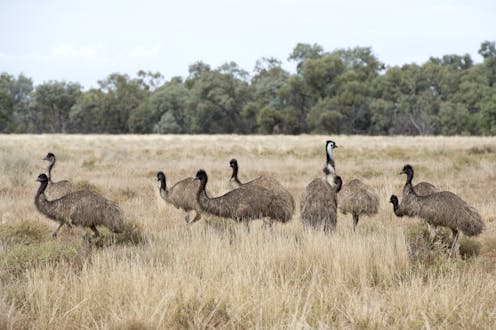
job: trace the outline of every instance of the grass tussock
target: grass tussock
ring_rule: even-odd
[[[490,329],[494,327],[496,291],[489,289],[496,286],[496,211],[494,179],[494,137],[440,137],[408,137],[284,136],[122,136],[8,135],[0,140],[0,169],[16,159],[30,159],[18,166],[26,172],[16,178],[15,166],[0,173],[0,299],[0,328],[135,329],[233,328],[240,329],[350,328],[401,329],[421,328]],[[225,193],[231,172],[227,162],[234,156],[241,162],[241,178],[251,179],[263,174],[273,176],[286,186],[295,198],[297,212],[288,224],[275,224],[271,230],[260,221],[251,221],[249,234],[243,224],[204,214],[199,222],[185,225],[184,212],[164,203],[157,195],[156,171],[166,169],[172,184],[204,167],[209,174],[209,184],[215,196]],[[50,237],[57,225],[39,214],[32,204],[37,185],[31,172],[37,174],[45,170],[45,162],[32,160],[32,154],[49,152],[61,155],[54,170],[57,180],[69,179],[79,187],[94,190],[118,202],[128,219],[123,232],[116,235],[100,227],[101,238],[84,241],[93,234],[88,228],[61,229],[57,238]],[[480,237],[460,238],[460,256],[449,258],[452,236],[450,230],[439,229],[437,239],[431,245],[427,226],[418,219],[396,219],[387,200],[392,193],[400,195],[405,178],[397,174],[407,162],[416,169],[415,181],[427,181],[458,194],[478,210],[486,221],[487,229]],[[337,172],[346,183],[353,178],[364,178],[380,196],[379,214],[361,218],[356,231],[352,229],[351,216],[339,214],[336,230],[330,235],[304,229],[298,214],[299,199],[306,185],[321,174],[325,160],[324,143],[329,137],[343,147],[335,150]]]
[[[10,184],[15,187],[20,186],[25,186],[28,180],[27,174],[31,174],[30,167],[30,161],[27,157],[23,156],[19,156],[15,153],[5,155],[0,158],[1,164],[0,168],[2,168],[4,174],[7,178]]]
[[[41,242],[50,238],[51,232],[48,226],[44,224],[39,221],[30,220],[26,220],[14,225],[0,225],[0,242],[5,246],[9,246],[15,244],[19,244],[28,245]]]
[[[475,239],[466,237],[462,237],[460,240],[459,252],[460,252],[461,257],[465,259],[475,257],[479,255],[482,247],[482,243]]]
[[[113,233],[105,228],[99,228],[100,233],[100,237],[92,239],[90,241],[99,247],[108,247],[115,244],[122,245],[137,245],[146,244],[147,238],[144,232],[143,227],[139,223],[132,221],[126,221],[123,227],[123,231],[120,233]]]
[[[474,146],[468,149],[468,154],[472,155],[476,155],[487,154],[496,153],[496,146],[494,145],[484,145],[480,146]]]
[[[6,278],[10,276],[17,277],[21,276],[27,269],[41,267],[50,264],[58,264],[62,262],[66,262],[74,265],[79,261],[77,257],[82,251],[82,247],[74,245],[72,242],[68,242],[53,240],[28,245],[20,243],[13,244],[8,247],[6,252],[0,258],[0,263],[2,266],[0,273],[0,278]]]

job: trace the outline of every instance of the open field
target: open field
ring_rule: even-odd
[[[158,194],[157,170],[164,170],[169,185],[204,168],[209,175],[208,190],[214,195],[228,191],[229,159],[236,157],[240,165],[240,179],[245,181],[262,174],[271,174],[290,190],[298,205],[301,193],[312,179],[321,175],[325,159],[324,136],[117,136],[12,135],[0,137],[0,328],[76,329],[83,328],[121,329],[164,328],[391,328],[491,329],[496,318],[496,137],[362,137],[332,136],[340,147],[335,150],[336,167],[344,182],[357,177],[374,187],[381,199],[379,214],[373,218],[361,217],[357,232],[353,233],[351,216],[339,214],[337,230],[329,236],[303,230],[299,217],[299,207],[292,221],[286,225],[276,224],[272,234],[258,221],[252,222],[250,234],[234,222],[204,215],[200,222],[190,225],[184,223],[184,213],[165,203]],[[67,179],[82,187],[91,187],[120,204],[131,222],[144,233],[145,241],[134,244],[105,244],[89,248],[82,239],[84,229],[74,230],[72,235],[64,228],[55,240],[50,235],[57,225],[37,212],[33,199],[39,184],[34,180],[48,165],[42,159],[50,150],[58,157],[52,176],[55,181]],[[392,193],[400,194],[406,177],[397,174],[407,162],[416,170],[414,182],[426,181],[456,193],[479,210],[488,227],[480,237],[461,240],[465,257],[450,260],[443,239],[443,233],[432,249],[426,246],[425,227],[418,219],[396,218],[388,201]],[[450,237],[446,231],[444,238],[449,243]]]

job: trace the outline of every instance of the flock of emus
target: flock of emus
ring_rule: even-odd
[[[262,176],[242,184],[238,177],[238,163],[236,159],[231,159],[232,176],[229,181],[232,190],[218,197],[210,197],[206,187],[209,178],[204,170],[199,170],[194,178],[185,178],[168,189],[165,174],[161,171],[157,173],[160,195],[165,201],[187,212],[196,211],[192,220],[186,215],[186,223],[193,223],[201,219],[201,212],[245,223],[249,231],[249,220],[262,219],[271,228],[274,221],[285,223],[291,220],[295,210],[295,200],[286,188],[273,178]],[[334,141],[328,140],[325,147],[326,155],[326,164],[324,168],[324,176],[313,180],[307,186],[301,197],[300,206],[301,219],[304,225],[327,233],[333,231],[336,225],[338,205],[343,214],[351,213],[353,218],[353,230],[355,230],[361,215],[375,215],[379,210],[379,197],[369,186],[357,179],[343,183],[341,177],[337,175],[333,152],[337,146]],[[118,205],[95,192],[87,189],[78,190],[68,181],[52,182],[51,171],[55,163],[55,156],[51,152],[43,159],[49,161],[47,174],[39,174],[40,186],[35,197],[35,204],[38,210],[49,218],[58,222],[59,226],[53,235],[65,224],[70,228],[74,225],[88,227],[98,236],[97,226],[104,226],[116,233],[123,231],[124,214]],[[395,194],[390,197],[394,213],[399,217],[405,216],[422,218],[429,226],[431,242],[435,239],[437,226],[449,227],[453,233],[453,242],[451,251],[456,253],[458,240],[460,231],[469,236],[479,235],[484,229],[485,224],[477,211],[454,193],[438,190],[433,184],[422,182],[413,186],[414,171],[410,165],[405,165],[401,173],[407,176],[401,203]]]

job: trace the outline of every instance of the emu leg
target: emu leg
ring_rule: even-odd
[[[357,213],[353,212],[353,229],[354,233],[356,231],[356,227],[358,223],[359,219],[359,215]]]
[[[432,245],[437,234],[437,227],[433,225],[429,224],[428,223],[429,232],[429,236],[430,244]]]
[[[95,237],[94,235],[95,238],[100,236],[100,235],[95,225],[93,225],[89,228],[94,232]]]
[[[191,221],[190,220],[189,214],[190,213],[186,212],[185,221],[187,224]]]
[[[57,237],[57,234],[60,229],[65,223],[63,222],[61,223],[60,224],[57,229],[53,232],[52,237],[55,237],[53,238]]]
[[[451,248],[450,251],[449,257],[451,258],[452,255],[455,256],[457,255],[458,249],[458,245],[457,245],[459,237],[459,231],[456,229],[452,229],[453,235],[453,243]]]
[[[196,209],[195,211],[196,213],[194,218],[193,219],[190,223],[191,224],[196,222],[200,220],[201,219],[201,215]]]

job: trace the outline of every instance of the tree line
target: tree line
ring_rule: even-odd
[[[311,133],[391,135],[395,134],[418,135],[496,135],[496,51],[495,42],[484,41],[478,52],[483,58],[483,62],[475,64],[470,55],[445,55],[441,57],[432,57],[422,65],[387,66],[376,57],[370,47],[358,47],[327,52],[318,44],[298,43],[287,59],[296,63],[296,73],[291,73],[283,69],[281,60],[273,58],[260,58],[251,74],[232,61],[214,69],[206,63],[198,62],[190,65],[187,78],[174,77],[166,82],[160,73],[139,71],[135,77],[114,72],[98,83],[98,87],[85,91],[78,82],[50,81],[34,86],[31,79],[22,74],[16,77],[6,73],[0,74],[0,133],[163,133],[189,133],[290,134]]]

